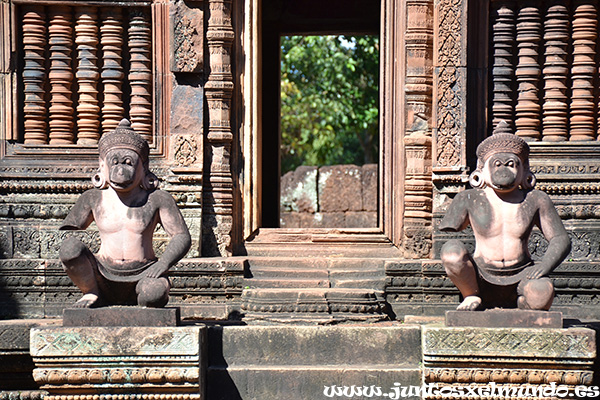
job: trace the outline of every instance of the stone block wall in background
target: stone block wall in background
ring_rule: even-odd
[[[366,164],[362,166],[350,165],[339,165],[318,167],[312,166],[301,166],[296,169],[285,174],[281,179],[280,224],[281,228],[366,228],[377,227],[377,215],[378,203],[377,199],[378,181],[377,164]]]

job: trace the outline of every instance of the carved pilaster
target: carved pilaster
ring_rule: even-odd
[[[514,112],[512,94],[512,85],[515,75],[513,60],[515,41],[515,23],[514,2],[503,2],[499,4],[495,3],[492,11],[493,51],[493,66],[492,70],[493,84],[492,125],[497,126],[499,122],[503,120],[508,123],[507,129],[512,130],[514,117]]]
[[[99,131],[100,124],[99,117],[100,108],[98,104],[98,85],[99,75],[97,63],[98,30],[97,21],[97,7],[76,7],[75,12],[76,23],[75,30],[75,42],[77,46],[77,57],[78,63],[76,75],[78,85],[79,101],[77,107],[77,139],[78,144],[96,144],[100,136]]]
[[[440,172],[458,170],[466,166],[466,158],[464,145],[466,137],[466,113],[463,106],[466,100],[466,22],[467,0],[443,0],[436,3],[435,11],[434,64],[435,62],[434,89],[435,106],[434,111],[434,159],[434,172]]]
[[[44,50],[47,44],[45,23],[46,17],[44,6],[23,6],[23,24],[24,66],[23,72],[24,92],[24,140],[26,144],[44,144],[48,142],[46,118],[47,118],[47,105],[44,96],[44,83],[46,79]]]
[[[226,256],[231,255],[231,235],[233,204],[233,185],[230,154],[233,137],[231,126],[231,103],[233,88],[233,78],[231,70],[231,52],[234,35],[231,18],[231,0],[209,0],[210,17],[208,21],[207,38],[210,57],[210,75],[205,86],[209,117],[209,126],[207,135],[210,166],[207,170],[207,180],[205,188],[205,210],[204,214],[203,249],[211,255],[219,255]]]
[[[74,123],[73,118],[74,112],[71,86],[73,79],[73,70],[71,62],[71,55],[73,43],[72,34],[73,34],[71,12],[71,7],[65,6],[51,6],[50,10],[49,33],[50,55],[51,62],[49,76],[51,96],[51,104],[49,109],[50,119],[49,124],[50,130],[49,135],[51,144],[74,143]]]
[[[143,8],[134,8],[130,10],[129,33],[130,69],[128,77],[131,89],[130,116],[133,129],[141,135],[150,143],[152,143],[152,60],[151,22],[150,15],[147,9]]]
[[[567,88],[567,77],[569,70],[567,60],[567,52],[569,36],[569,16],[565,1],[553,1],[548,8],[544,22],[545,58],[543,71],[544,75],[543,133],[543,140],[554,142],[567,140],[568,130],[568,122],[567,115],[568,109],[566,92]]]
[[[594,108],[594,76],[596,75],[595,58],[596,53],[595,49],[598,23],[597,18],[597,2],[588,0],[580,0],[575,3],[572,32],[573,41],[573,64],[571,69],[572,77],[572,97],[570,107],[570,140],[591,140],[595,139]]]
[[[404,214],[404,233],[403,245],[406,258],[429,258],[432,247],[432,215],[433,191],[431,161],[431,138],[425,136],[405,138],[406,160],[406,171],[404,204],[405,209]]]
[[[433,74],[433,0],[413,0],[407,2],[405,43],[406,53],[406,79],[405,84],[406,122],[405,150],[406,154],[404,232],[403,246],[406,258],[428,258],[431,247],[432,227],[431,223],[433,188],[431,173],[431,137]]]
[[[521,5],[517,18],[518,63],[516,70],[516,76],[518,84],[518,98],[516,108],[516,134],[527,140],[539,140],[541,136],[540,128],[541,122],[541,109],[538,86],[540,81],[541,67],[538,62],[540,43],[542,38],[541,25],[541,17],[539,5],[535,3],[526,3]]]
[[[102,132],[105,134],[115,129],[119,122],[124,116],[124,112],[122,94],[122,86],[124,75],[122,64],[123,28],[121,9],[117,8],[103,8],[101,12],[101,43],[103,55],[103,63],[101,75],[101,79],[103,86],[104,100],[102,110]]]

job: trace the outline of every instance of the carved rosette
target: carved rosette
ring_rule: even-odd
[[[98,85],[99,75],[97,63],[98,30],[97,21],[97,7],[75,7],[75,14],[76,21],[75,32],[75,42],[77,45],[77,57],[78,63],[76,75],[78,85],[79,101],[77,107],[77,128],[78,132],[77,139],[78,144],[92,145],[97,143],[100,136],[99,132],[100,122],[100,109],[98,101]]]
[[[492,67],[493,83],[492,123],[495,128],[502,119],[508,123],[507,130],[512,130],[513,119],[514,113],[512,95],[512,85],[515,76],[515,72],[512,60],[514,52],[515,40],[515,23],[514,2],[504,2],[499,5],[494,4],[492,25],[493,37],[493,69]]]
[[[516,134],[527,140],[539,140],[541,136],[540,128],[541,122],[541,109],[538,86],[540,81],[541,69],[538,61],[540,44],[542,37],[541,26],[541,18],[539,6],[525,2],[518,11],[517,22],[518,63],[516,70],[516,76],[518,84],[518,98],[516,108]]]
[[[44,53],[47,42],[45,21],[46,17],[44,6],[23,6],[23,33],[24,57],[23,81],[24,85],[24,140],[26,144],[44,144],[48,142],[46,118],[46,106],[44,85],[46,78],[46,74],[44,64],[45,60]]]
[[[115,129],[119,122],[124,116],[124,112],[122,96],[122,86],[124,75],[122,64],[122,58],[123,36],[124,32],[121,11],[121,9],[115,8],[103,8],[101,12],[101,19],[102,23],[100,28],[101,36],[100,40],[103,54],[103,63],[101,75],[101,79],[103,86],[104,100],[102,110],[102,133],[106,134]]]
[[[564,1],[552,2],[548,9],[544,22],[545,59],[543,71],[544,77],[543,131],[543,140],[554,142],[567,140],[568,132],[568,122],[567,115],[568,111],[567,96],[567,79],[569,70],[567,59],[567,53],[569,37],[569,13]]]
[[[151,30],[151,22],[148,10],[144,8],[133,8],[130,12],[129,31],[128,29],[129,37],[130,67],[128,78],[131,89],[130,116],[133,129],[143,137],[150,143],[152,143],[152,63],[151,53],[152,51]]]
[[[595,136],[594,111],[595,107],[594,100],[594,77],[596,73],[595,52],[598,22],[597,17],[597,3],[589,0],[580,0],[575,3],[572,26],[573,48],[573,62],[571,70],[572,78],[572,95],[570,107],[570,140],[593,140]]]
[[[72,36],[73,32],[71,13],[71,7],[57,5],[50,8],[49,34],[50,54],[51,65],[50,66],[49,79],[51,87],[51,104],[49,110],[50,118],[49,123],[50,133],[49,131],[50,144],[74,143],[74,112],[71,87],[74,76],[71,61],[71,51],[73,44]]]
[[[208,105],[209,125],[207,136],[209,147],[210,167],[207,172],[208,176],[205,188],[205,206],[204,213],[203,248],[212,255],[218,255],[227,256],[231,255],[231,235],[233,204],[233,182],[231,168],[231,157],[230,153],[233,137],[231,126],[231,103],[233,88],[233,78],[231,70],[231,53],[234,34],[231,18],[231,0],[209,0],[210,17],[208,21],[207,38],[210,57],[210,74],[205,87],[205,92]]]

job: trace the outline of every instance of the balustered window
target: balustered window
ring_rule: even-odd
[[[551,1],[490,1],[489,18],[490,41],[489,62],[490,85],[489,90],[490,107],[487,113],[493,127],[501,120],[506,120],[519,136],[531,141],[554,142],[570,141],[575,142],[600,140],[599,83],[599,67],[598,46],[600,1],[595,0]]]
[[[53,5],[23,4],[18,7],[18,80],[20,111],[18,118],[20,127],[18,141],[32,145],[96,144],[101,135],[113,130],[123,117],[131,119],[133,128],[152,143],[152,25],[150,7],[101,7],[82,5]]]

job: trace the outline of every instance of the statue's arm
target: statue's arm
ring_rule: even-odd
[[[451,232],[458,232],[463,230],[469,225],[468,210],[468,205],[470,201],[470,190],[468,190],[457,194],[449,206],[444,217],[440,223],[438,228],[442,231]]]
[[[149,268],[146,276],[150,278],[156,278],[160,276],[186,255],[191,246],[191,237],[188,228],[178,207],[174,199],[169,193],[162,191],[158,191],[152,194],[158,195],[159,207],[159,216],[161,224],[169,236],[170,240],[159,260]]]
[[[96,204],[100,194],[97,189],[92,189],[85,192],[81,195],[64,220],[58,230],[84,230],[90,225],[93,220],[92,208]]]
[[[549,241],[545,254],[528,275],[528,278],[533,279],[539,278],[547,275],[559,265],[564,260],[571,250],[571,241],[565,228],[550,198],[544,192],[536,191],[538,208],[538,219],[536,223],[544,236]]]

